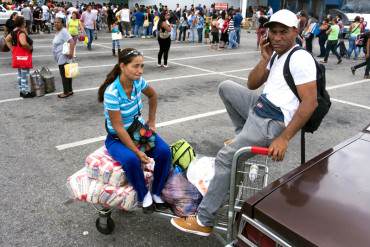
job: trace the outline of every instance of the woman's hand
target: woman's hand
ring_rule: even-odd
[[[152,131],[156,131],[156,126],[155,121],[147,121],[147,123],[146,123]]]
[[[150,162],[150,160],[148,156],[143,152],[142,151],[138,151],[136,154],[137,156],[140,160],[142,164],[146,164]]]

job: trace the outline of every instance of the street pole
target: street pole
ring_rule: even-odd
[[[243,18],[247,18],[246,17],[247,6],[248,0],[241,0],[242,2],[241,6],[241,10]]]

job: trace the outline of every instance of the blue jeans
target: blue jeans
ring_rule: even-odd
[[[136,25],[135,23],[134,30],[134,35],[138,37],[142,35],[143,35],[143,26],[141,25]]]
[[[30,69],[18,69],[18,74],[17,79],[18,83],[18,87],[20,91],[20,92],[24,93],[28,93],[32,90],[30,90],[29,81]]]
[[[177,25],[175,24],[173,24],[173,26],[171,30],[171,40],[174,41],[176,40],[177,36]]]
[[[105,142],[106,147],[109,153],[114,159],[120,163],[122,167],[125,172],[125,175],[129,183],[133,186],[137,193],[139,203],[142,202],[145,196],[148,192],[148,190],[145,183],[144,174],[141,166],[141,162],[134,152],[128,148],[119,140],[114,139],[111,135],[108,135]],[[152,186],[152,194],[160,196],[161,192],[164,187],[166,181],[171,167],[171,152],[169,146],[157,134],[154,148],[146,153],[149,157],[152,157],[155,161],[154,176],[154,180]]]
[[[199,28],[197,29],[198,39],[198,43],[201,43],[202,42],[203,34],[203,28]]]
[[[116,45],[118,50],[119,48],[120,50],[120,40],[112,40],[112,49],[115,50]]]
[[[353,51],[354,51],[355,57],[356,60],[358,56],[358,49],[355,44],[356,36],[350,35],[348,39],[349,41],[349,47],[347,53],[348,51],[348,56],[350,59],[352,52]]]
[[[91,45],[93,41],[94,37],[94,29],[85,28],[86,36],[87,34],[88,40],[87,47],[90,48],[91,48]]]
[[[230,31],[229,34],[229,43],[228,48],[237,48],[238,46],[238,44],[236,40],[237,39],[236,32],[234,31]]]
[[[190,28],[189,31],[189,41],[191,42],[195,42],[195,28]]]
[[[241,28],[239,27],[235,27],[236,35],[236,41],[239,45],[240,43],[240,36]]]

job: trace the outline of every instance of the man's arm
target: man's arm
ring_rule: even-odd
[[[269,70],[267,69],[266,68],[271,58],[273,51],[271,47],[269,42],[263,38],[263,42],[262,40],[260,44],[261,53],[261,57],[259,62],[250,73],[248,77],[247,87],[252,90],[258,89],[267,79],[269,74]]]
[[[283,160],[290,140],[305,124],[308,121],[318,105],[317,98],[317,88],[316,81],[312,81],[307,83],[295,86],[297,87],[298,94],[301,100],[299,106],[292,119],[281,135],[274,139],[269,148],[269,155],[273,157],[271,159],[280,161]]]

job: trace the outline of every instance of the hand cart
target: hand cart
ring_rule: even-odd
[[[264,147],[257,147],[253,146],[239,149],[235,154],[233,158],[231,171],[230,190],[228,203],[221,208],[218,213],[215,227],[213,232],[219,241],[226,246],[233,246],[232,242],[235,238],[236,234],[234,226],[236,212],[240,211],[244,201],[267,185],[269,172],[268,163],[271,159],[267,156],[268,152],[268,149]],[[105,208],[92,204],[98,213],[98,217],[96,220],[96,226],[98,231],[104,234],[111,234],[115,227],[113,219],[111,217],[112,208]],[[169,219],[176,216],[170,212],[155,211],[152,215],[165,217]],[[253,169],[254,177],[253,182],[250,178],[250,174]]]

